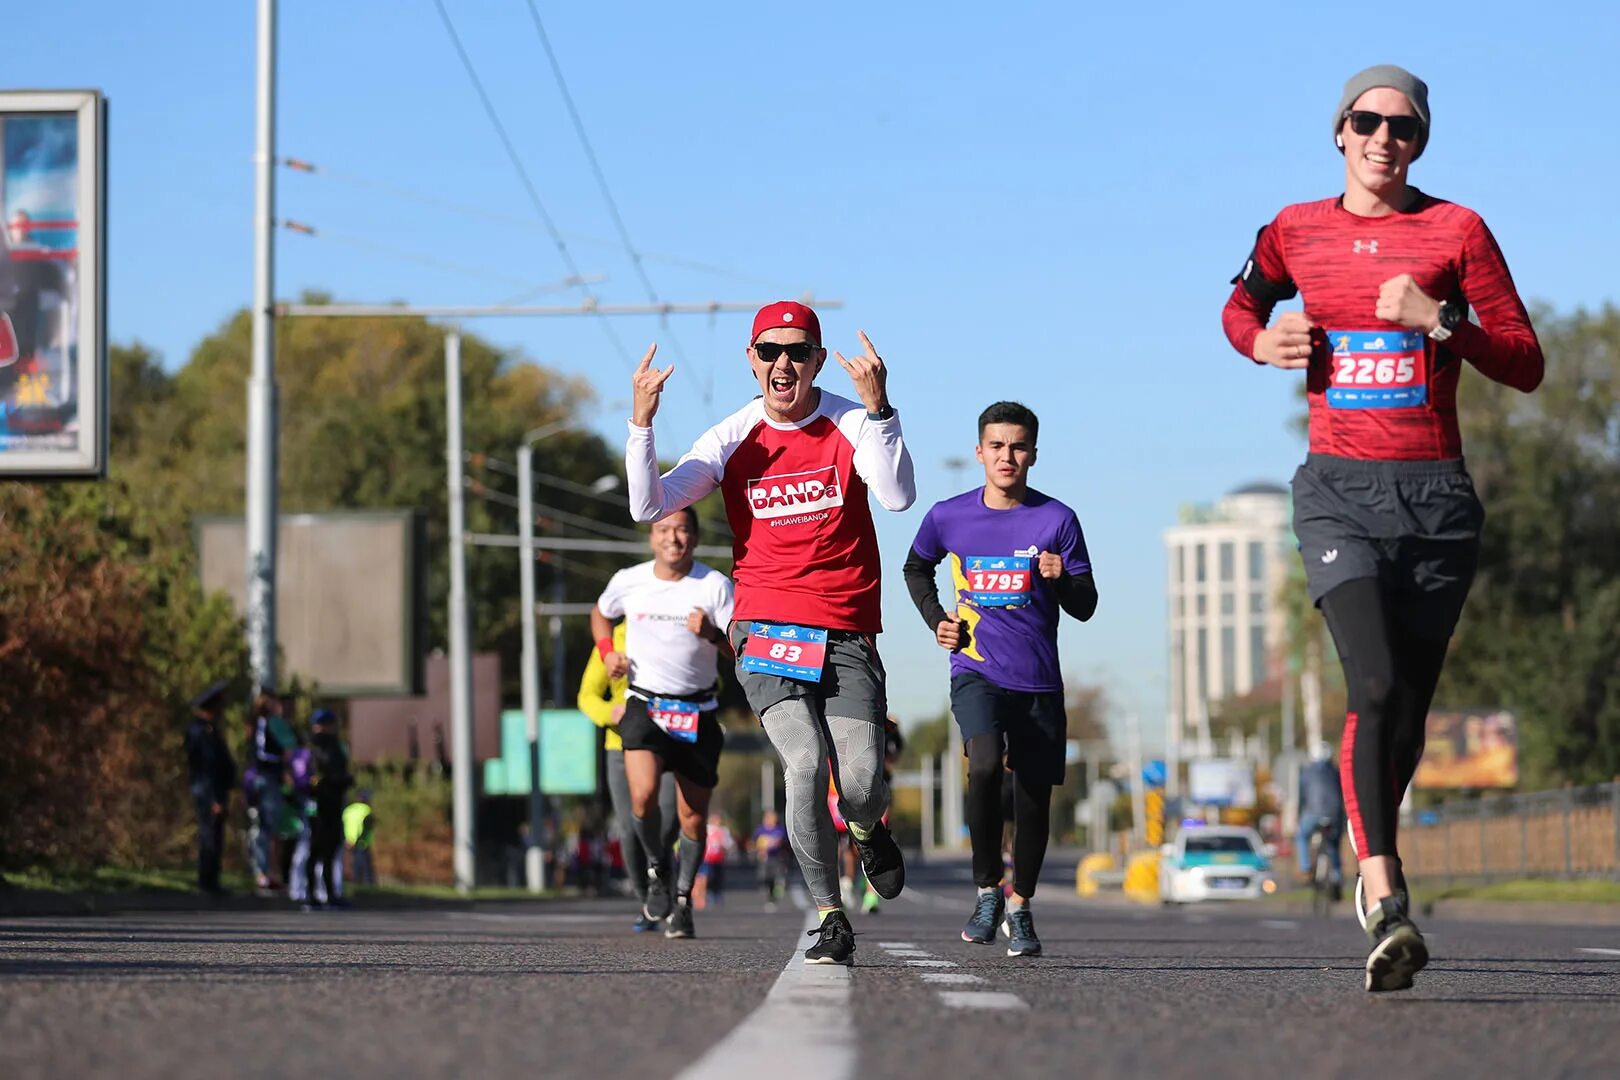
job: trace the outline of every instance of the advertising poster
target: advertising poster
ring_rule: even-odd
[[[1425,750],[1412,784],[1419,790],[1485,789],[1514,788],[1518,782],[1518,751],[1516,718],[1512,713],[1500,710],[1432,711],[1427,718]]]
[[[96,91],[0,93],[0,476],[99,476],[105,473],[104,182],[105,103]]]

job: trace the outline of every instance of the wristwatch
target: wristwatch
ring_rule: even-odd
[[[876,421],[883,421],[892,417],[895,411],[891,405],[885,404],[881,410],[877,412],[868,411],[866,415],[870,419]]]
[[[1448,300],[1440,305],[1437,326],[1427,334],[1435,342],[1446,342],[1466,316],[1466,304]]]

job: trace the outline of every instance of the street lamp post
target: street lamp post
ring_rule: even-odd
[[[526,853],[526,880],[530,891],[537,893],[544,889],[544,870],[542,840],[544,809],[540,772],[538,656],[536,613],[532,449],[534,443],[567,428],[567,422],[555,422],[527,432],[517,452],[519,500],[521,621],[522,647],[521,694],[528,741],[531,782],[529,815],[530,833]]]

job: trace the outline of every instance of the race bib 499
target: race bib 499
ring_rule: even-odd
[[[1329,330],[1326,335],[1332,348],[1331,366],[1325,399],[1330,407],[1341,409],[1379,409],[1417,406],[1426,403],[1428,384],[1426,341],[1423,333],[1404,331],[1369,331]]]

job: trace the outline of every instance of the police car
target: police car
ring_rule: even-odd
[[[1158,874],[1161,900],[1167,905],[1208,900],[1232,900],[1257,899],[1275,892],[1278,886],[1271,873],[1269,847],[1253,829],[1241,827],[1197,825],[1183,827],[1175,841],[1162,846]]]

